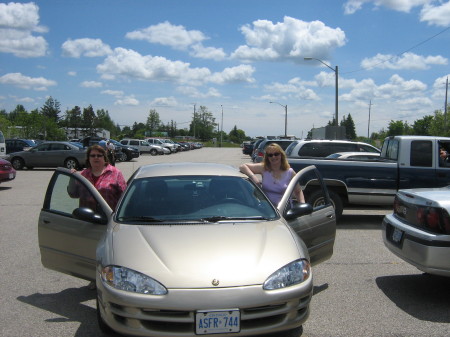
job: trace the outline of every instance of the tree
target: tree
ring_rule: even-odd
[[[40,112],[51,121],[58,123],[60,118],[59,116],[60,110],[60,103],[56,100],[55,100],[50,96],[46,101],[42,107]]]
[[[95,127],[96,123],[96,116],[93,109],[92,105],[87,106],[89,107],[83,109],[82,118],[82,127],[85,131],[84,132],[84,136],[90,136],[95,135],[96,131]]]
[[[212,139],[214,135],[214,131],[216,126],[215,119],[210,111],[209,113],[206,106],[200,106],[198,111],[193,118],[190,127],[190,132],[203,141],[206,141]]]
[[[414,135],[423,135],[427,136],[431,135],[430,130],[431,124],[433,120],[433,116],[429,115],[430,116],[425,116],[421,119],[415,121],[412,127],[412,131]]]
[[[234,143],[239,144],[243,142],[246,138],[245,132],[243,130],[239,129],[238,130],[236,124],[233,129],[230,132],[229,136],[229,140]]]
[[[147,131],[149,131],[149,135],[152,136],[155,131],[159,131],[159,130],[161,123],[161,122],[159,114],[155,109],[151,109],[147,118],[146,127]]]
[[[351,114],[350,113],[346,119],[345,114],[340,124],[340,126],[341,126],[345,127],[346,137],[347,139],[354,140],[357,138],[356,134],[355,125],[353,120],[351,116]]]

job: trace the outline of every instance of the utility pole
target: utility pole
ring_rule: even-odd
[[[447,100],[448,84],[448,78],[447,76],[446,83],[446,88],[445,99],[444,116],[444,129],[446,132],[447,128]]]
[[[372,104],[370,99],[369,106],[369,112],[368,125],[367,138],[370,138],[370,134],[369,132],[370,126],[370,122],[371,108]]]

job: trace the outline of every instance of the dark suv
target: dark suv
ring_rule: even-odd
[[[290,139],[266,139],[262,141],[261,141],[256,149],[254,153],[254,157],[253,161],[257,163],[258,163],[262,162],[265,154],[265,148],[270,144],[275,143],[279,145],[280,145],[283,150],[286,150],[288,147],[294,140]]]
[[[6,154],[12,153],[15,152],[23,151],[37,145],[33,140],[25,139],[7,139],[5,140],[6,146]]]

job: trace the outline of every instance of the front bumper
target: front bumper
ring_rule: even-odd
[[[141,295],[118,290],[105,285],[98,275],[97,284],[99,309],[102,318],[112,329],[124,334],[137,336],[170,337],[182,336],[187,337],[198,337],[195,332],[195,315],[197,310],[206,310],[238,308],[240,312],[240,333],[216,334],[214,336],[258,336],[269,333],[293,329],[303,324],[309,316],[309,305],[312,295],[312,277],[298,285],[279,290],[267,291],[263,290],[261,285],[225,288],[191,289],[169,289],[169,293],[164,296]]]
[[[450,235],[444,235],[432,234],[411,226],[397,219],[393,214],[385,215],[382,224],[382,233],[384,244],[389,250],[400,258],[424,272],[432,274],[446,276],[450,277]]]

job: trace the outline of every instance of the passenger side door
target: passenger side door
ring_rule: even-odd
[[[306,202],[308,204],[308,195],[312,193],[321,193],[324,201],[323,204],[315,207],[310,214],[303,215],[291,220],[287,220],[289,225],[303,241],[308,249],[310,257],[310,262],[314,265],[322,262],[332,257],[336,231],[336,217],[335,212],[330,200],[327,189],[319,172],[315,166],[309,166],[299,171],[291,181],[283,197],[278,206],[280,213],[285,217],[290,208],[295,206],[295,202],[292,201],[293,197],[293,192],[296,185],[300,185],[305,194]]]
[[[38,238],[41,257],[41,261],[44,267],[77,277],[89,280],[95,280],[96,260],[96,248],[98,242],[107,229],[107,223],[111,216],[112,210],[92,184],[78,173],[72,174],[69,169],[57,168],[51,179],[46,192],[44,203],[39,216],[38,225]],[[81,220],[74,217],[73,213],[79,206],[81,201],[90,201],[91,208],[95,208],[94,213],[99,214],[97,223]]]

